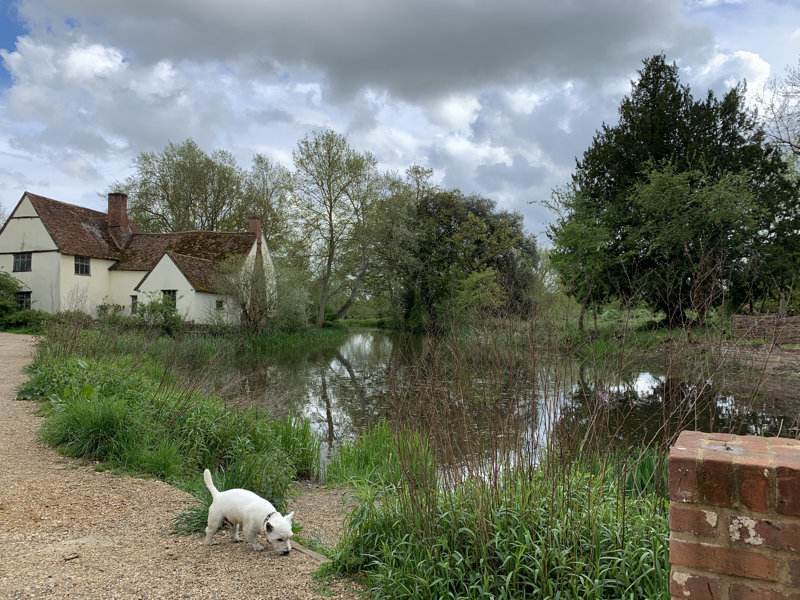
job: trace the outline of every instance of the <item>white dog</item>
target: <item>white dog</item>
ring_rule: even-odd
[[[287,555],[291,549],[291,540],[293,536],[291,524],[294,511],[284,516],[277,512],[271,503],[250,491],[238,488],[221,492],[214,486],[210,471],[205,468],[204,473],[205,484],[211,493],[213,499],[209,509],[205,543],[210,545],[214,535],[224,520],[232,525],[232,541],[239,541],[239,527],[243,529],[246,541],[258,552],[264,548],[258,541],[258,533],[263,530],[268,541],[274,550],[280,554]]]

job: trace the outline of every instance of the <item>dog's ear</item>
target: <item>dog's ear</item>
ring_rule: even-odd
[[[294,511],[293,511],[283,517],[287,520],[287,521],[291,523],[294,515]]]
[[[268,521],[266,521],[265,524],[265,529],[268,533],[273,531],[273,527],[271,523]]]

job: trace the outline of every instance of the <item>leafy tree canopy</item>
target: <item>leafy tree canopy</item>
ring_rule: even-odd
[[[720,100],[710,90],[703,99],[696,100],[688,87],[680,83],[676,66],[667,64],[663,54],[646,60],[630,95],[620,103],[618,125],[603,125],[577,165],[569,187],[554,192],[552,204],[560,216],[548,233],[554,244],[552,260],[569,292],[586,307],[617,298],[630,302],[643,300],[664,311],[672,323],[682,322],[689,307],[699,312],[720,301],[719,292],[737,284],[740,298],[753,289],[752,284],[769,253],[768,247],[787,242],[775,236],[778,221],[789,235],[788,217],[796,224],[798,196],[786,164],[778,152],[764,141],[764,133],[744,104],[742,85],[733,88]],[[701,289],[710,294],[696,307]],[[775,286],[789,273],[775,273]],[[712,278],[714,285],[700,284]]]

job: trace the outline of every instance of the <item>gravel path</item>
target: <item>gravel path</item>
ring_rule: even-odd
[[[23,370],[30,360],[34,338],[0,332],[0,537],[0,598],[146,599],[176,598],[199,599],[279,598],[283,600],[322,598],[361,599],[361,594],[350,580],[320,583],[310,577],[320,563],[296,550],[284,557],[266,551],[255,554],[247,544],[230,542],[227,531],[218,532],[215,545],[206,547],[199,536],[176,536],[167,534],[171,521],[190,496],[163,482],[96,472],[90,464],[64,457],[39,442],[36,434],[41,419],[33,415],[34,403],[15,400],[16,388],[27,379]],[[333,542],[341,522],[341,493],[304,484],[301,495],[292,505],[307,537]]]

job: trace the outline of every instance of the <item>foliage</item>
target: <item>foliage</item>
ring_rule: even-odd
[[[196,493],[201,502],[180,519],[183,525],[202,528],[196,517],[211,500],[202,494],[202,469],[212,468],[221,487],[245,487],[270,499],[277,508],[284,509],[291,477],[316,474],[320,441],[312,434],[308,420],[297,417],[274,421],[254,410],[229,410],[221,399],[204,395],[182,384],[134,345],[117,346],[118,355],[113,355],[106,342],[108,335],[96,336],[88,331],[69,352],[64,352],[60,342],[47,338],[37,347],[37,354],[30,369],[31,379],[19,390],[20,397],[39,399],[45,403],[47,416],[41,430],[42,438],[68,455],[106,461],[114,468],[160,477]],[[163,349],[166,356],[174,356],[174,350]],[[86,355],[104,355],[100,358],[81,358]]]
[[[261,221],[262,232],[272,253],[283,253],[291,235],[290,211],[292,184],[290,171],[281,165],[260,154],[254,154],[250,170],[243,174],[243,196],[241,204],[236,210],[242,228],[249,217],[258,217]]]
[[[183,327],[183,322],[178,312],[175,304],[167,296],[153,300],[140,303],[137,309],[137,320],[145,326],[162,332],[163,334],[172,336],[181,332]]]
[[[685,322],[687,307],[701,312],[720,304],[719,290],[727,288],[737,301],[786,289],[795,277],[786,257],[797,254],[798,196],[786,164],[775,149],[764,142],[764,134],[744,105],[744,88],[734,87],[720,100],[711,92],[698,101],[679,80],[677,66],[667,64],[662,54],[646,60],[631,93],[620,105],[618,125],[603,125],[579,162],[569,187],[554,192],[552,205],[561,215],[549,231],[554,246],[551,257],[568,291],[585,307],[601,305],[614,297],[630,304],[642,300],[663,311],[672,325]],[[687,217],[698,218],[705,214],[695,204],[704,204],[705,209],[721,207],[719,221],[713,212],[700,220],[712,228],[699,243],[682,247],[668,239],[671,233],[699,233]],[[659,207],[658,193],[668,193],[670,201]],[[664,243],[659,251],[650,246],[654,239]]]
[[[10,274],[4,271],[0,271],[0,323],[4,320],[6,316],[17,310],[16,294],[21,288],[21,283]]]
[[[316,324],[319,328],[324,324],[326,306],[338,283],[346,282],[351,275],[355,284],[351,294],[355,294],[367,268],[368,250],[366,242],[369,209],[374,197],[374,182],[376,178],[376,159],[369,153],[358,153],[350,147],[345,136],[326,130],[306,137],[300,141],[293,155],[295,169],[293,179],[296,198],[295,213],[303,233],[304,242],[312,267],[320,282],[320,288]]]
[[[436,597],[481,598],[559,597],[564,598],[668,598],[668,541],[667,502],[653,491],[653,467],[644,462],[626,478],[618,475],[625,468],[619,463],[597,460],[575,463],[564,473],[554,474],[545,465],[532,471],[514,470],[495,483],[473,479],[452,489],[422,490],[404,476],[396,488],[357,484],[357,504],[346,521],[345,535],[335,552],[332,571],[363,574],[373,598],[407,598]]]
[[[302,274],[288,267],[276,268],[276,285],[275,314],[273,322],[273,331],[292,332],[301,331],[307,327],[309,323],[310,306],[312,305],[310,294]]]
[[[415,244],[407,251],[409,255],[398,263],[395,278],[402,287],[402,311],[406,326],[419,330],[433,330],[441,328],[443,319],[452,315],[454,300],[471,303],[477,308],[498,309],[501,305],[517,314],[527,315],[531,307],[531,292],[535,278],[536,252],[535,239],[523,232],[522,215],[497,210],[493,201],[477,196],[465,196],[458,191],[423,190],[409,208],[415,216],[413,220],[417,231],[412,238]],[[485,283],[493,280],[492,289],[480,300],[471,292],[479,280]]]
[[[216,150],[209,155],[192,140],[187,138],[182,144],[169,143],[161,153],[142,153],[133,160],[134,174],[116,186],[126,191],[131,196],[130,215],[143,232],[172,232],[192,230],[219,230],[232,229],[236,207],[242,196],[242,180],[241,171],[232,154],[223,150]]]
[[[217,265],[214,276],[215,286],[223,294],[230,298],[225,300],[226,306],[222,314],[226,323],[235,323],[240,321],[249,331],[255,331],[266,326],[275,314],[276,294],[277,296],[275,271],[271,258],[267,252],[251,257],[231,256]]]
[[[40,333],[47,324],[51,320],[51,316],[42,311],[29,309],[19,311],[15,311],[8,314],[2,319],[0,319],[0,323],[4,329],[16,331],[22,333]]]
[[[375,487],[390,487],[402,480],[404,474],[397,450],[396,439],[387,422],[383,421],[355,439],[342,444],[335,456],[327,466],[325,479],[328,484],[333,486],[351,484],[355,482],[366,483]],[[422,468],[435,478],[435,465],[429,452],[424,452],[421,459]],[[400,435],[413,442],[415,446],[422,447],[419,435],[407,431]]]

